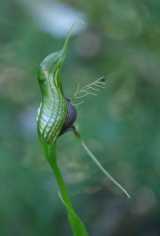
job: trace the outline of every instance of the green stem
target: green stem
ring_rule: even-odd
[[[70,200],[67,188],[60,170],[57,163],[56,154],[56,146],[43,144],[45,145],[43,145],[44,148],[46,157],[52,169],[58,185],[60,192],[59,191],[59,196],[66,209],[68,215],[68,219],[74,236],[88,236],[87,230],[86,229],[83,223],[74,209]]]

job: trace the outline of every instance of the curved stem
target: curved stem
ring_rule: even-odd
[[[69,222],[74,236],[88,236],[87,230],[86,229],[83,223],[74,209],[70,200],[67,188],[60,170],[57,163],[56,154],[56,146],[43,144],[46,157],[52,169],[58,185],[59,189],[59,196],[67,211],[68,217]]]

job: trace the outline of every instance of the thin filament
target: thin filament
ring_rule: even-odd
[[[83,140],[82,140],[80,135],[76,128],[74,127],[73,126],[73,131],[76,137],[80,140],[81,144],[86,152],[92,160],[99,168],[110,180],[112,182],[114,182],[112,183],[116,186],[129,198],[131,197],[130,195],[124,187],[122,187],[122,186],[118,181],[113,178],[109,172],[105,169],[104,168],[101,164],[97,159],[96,157],[87,146]]]
[[[83,147],[88,154],[91,158],[93,161],[106,176],[125,194],[129,199],[131,197],[129,193],[128,194],[127,189],[126,191],[119,182],[112,177],[110,173],[106,170],[104,168],[101,164],[97,159],[95,156],[89,149],[84,142],[84,141],[81,140],[81,143]]]

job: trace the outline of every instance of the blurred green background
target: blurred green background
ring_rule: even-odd
[[[58,146],[58,152],[59,164],[68,185],[69,191],[75,207],[86,224],[91,236],[160,236],[160,205],[159,201],[160,193],[160,97],[160,49],[159,45],[160,33],[160,0],[121,0],[97,0],[87,1],[81,0],[51,1],[0,0],[0,7],[0,166],[0,236],[70,236],[71,232],[67,222],[65,211],[57,195],[57,187],[49,165],[45,160],[37,138],[35,121],[36,111],[40,101],[40,92],[36,77],[38,67],[43,58],[52,51],[59,49],[62,45],[67,32],[73,22],[77,22],[75,31],[71,40],[66,61],[62,73],[66,97],[72,97],[76,84],[84,85],[103,75],[108,80],[106,88],[96,97],[89,97],[84,104],[78,107],[78,119],[77,123],[85,140],[107,170],[133,195],[130,201],[103,176],[76,141],[71,133],[66,134],[59,139]]]

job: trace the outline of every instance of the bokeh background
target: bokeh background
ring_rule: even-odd
[[[36,133],[36,111],[40,101],[40,92],[36,77],[37,70],[40,63],[45,56],[61,47],[68,31],[72,24],[76,22],[62,74],[66,97],[72,97],[77,84],[84,85],[103,75],[107,80],[106,88],[95,97],[88,97],[83,105],[78,107],[78,118],[77,123],[84,139],[97,156],[104,166],[130,193],[132,197],[129,201],[110,181],[106,179],[92,162],[70,132],[59,139],[58,146],[58,156],[60,165],[75,207],[86,224],[91,236],[156,236],[160,235],[160,123],[160,81],[159,77],[160,71],[160,0],[95,0],[89,1],[83,0],[45,1],[0,0],[0,7],[0,236],[7,236],[70,236],[71,232],[67,222],[65,210],[58,197],[56,183],[49,166],[45,160]]]

